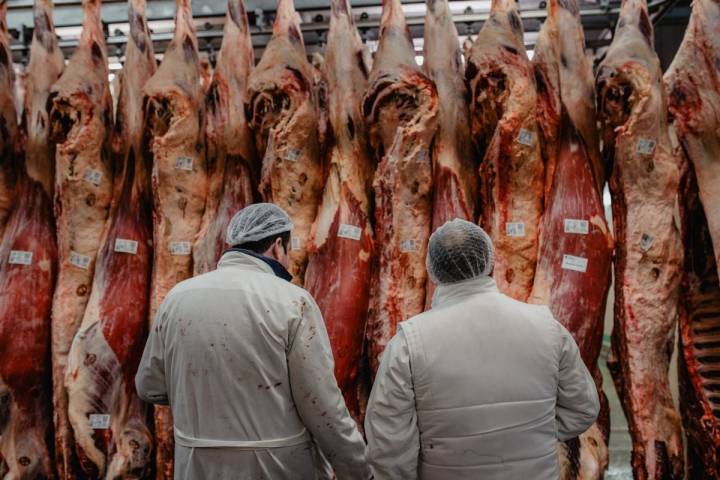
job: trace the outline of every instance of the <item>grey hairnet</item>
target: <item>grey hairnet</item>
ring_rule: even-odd
[[[249,242],[258,241],[274,235],[286,232],[290,232],[293,228],[293,223],[285,211],[276,205],[268,203],[258,203],[249,206],[241,210],[233,216],[227,228],[226,239],[227,244],[234,246]]]
[[[493,267],[493,244],[487,233],[480,227],[473,223],[459,219],[454,219],[439,227],[430,237],[426,262],[429,275],[432,281],[437,284],[449,284],[489,275]]]

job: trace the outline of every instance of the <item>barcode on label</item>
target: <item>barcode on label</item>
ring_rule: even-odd
[[[648,155],[652,154],[655,148],[656,144],[655,140],[642,138],[638,140],[636,148],[637,152],[641,154]]]
[[[523,222],[506,222],[506,235],[512,237],[525,237],[525,226]]]
[[[355,240],[360,240],[362,232],[361,228],[353,225],[345,224],[340,224],[338,230],[337,237]]]
[[[652,246],[654,242],[654,237],[646,233],[643,233],[641,237],[640,244],[641,249],[645,252],[647,252]]]
[[[8,261],[9,264],[30,265],[32,264],[33,253],[28,251],[11,250]]]
[[[300,239],[296,237],[292,237],[291,240],[291,250],[300,250]]]
[[[111,416],[108,414],[89,414],[89,420],[90,428],[95,430],[100,429],[106,429],[110,428],[110,422]]]
[[[534,142],[534,135],[532,131],[522,128],[519,133],[517,139],[518,143],[528,146],[532,146]]]
[[[400,251],[404,253],[409,252],[413,252],[417,251],[417,244],[415,239],[405,239],[400,242]]]
[[[69,263],[72,265],[82,269],[87,270],[89,267],[91,259],[89,256],[78,253],[74,251],[70,251]]]
[[[190,255],[192,250],[191,243],[186,241],[178,241],[176,242],[170,242],[169,248],[171,255],[184,256]]]
[[[301,151],[297,149],[289,148],[287,152],[286,158],[291,161],[295,162],[296,161],[300,158],[301,152]]]
[[[587,235],[589,232],[589,223],[587,220],[573,219],[564,219],[564,232],[574,234],[583,234]]]
[[[85,171],[83,176],[84,180],[97,186],[101,183],[103,176],[102,171],[91,169]]]
[[[588,258],[578,257],[575,256],[564,254],[561,267],[564,269],[580,272],[586,272],[588,263]]]
[[[114,251],[120,253],[136,254],[138,247],[138,242],[134,240],[118,238],[116,238],[114,247]]]
[[[185,156],[181,156],[176,158],[175,168],[179,170],[192,171],[193,169],[193,158]]]

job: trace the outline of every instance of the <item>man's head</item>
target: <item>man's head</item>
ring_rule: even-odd
[[[293,224],[286,212],[276,205],[267,203],[257,203],[249,206],[236,213],[231,220],[227,230],[226,241],[231,246],[245,249],[275,259],[286,267],[288,262],[287,249]]]
[[[430,238],[426,263],[431,280],[436,284],[450,284],[462,281],[490,275],[493,267],[493,248],[492,241],[484,230],[473,223],[459,219],[455,219],[446,223],[435,231]]]

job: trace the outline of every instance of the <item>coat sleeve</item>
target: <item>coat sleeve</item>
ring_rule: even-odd
[[[372,476],[366,457],[366,446],[355,422],[350,415],[334,376],[334,365],[330,343],[322,316],[315,302],[308,296],[302,300],[299,324],[289,346],[288,363],[290,386],[297,410],[305,426],[311,434],[325,457],[330,463],[339,479],[351,479],[366,480]]]
[[[365,429],[368,441],[368,454],[376,479],[417,479],[418,458],[420,449],[419,432],[417,424],[417,416],[411,370],[409,348],[404,334],[401,329],[385,349],[368,404],[365,422]]]
[[[576,437],[586,431],[596,419],[600,409],[600,405],[596,386],[580,355],[578,347],[571,335],[563,326],[559,325],[562,331],[561,338],[560,363],[556,413],[556,419],[558,427],[558,439],[564,441]]]
[[[143,354],[135,378],[136,389],[139,397],[146,402],[161,405],[169,405],[165,368],[165,347],[162,333],[166,325],[165,303],[159,309],[147,340]]]

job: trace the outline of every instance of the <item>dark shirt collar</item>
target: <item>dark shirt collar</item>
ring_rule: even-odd
[[[276,276],[290,282],[292,281],[293,277],[281,263],[273,259],[256,253],[250,250],[243,249],[238,247],[232,247],[223,253],[234,252],[241,253],[259,259],[268,265]]]

